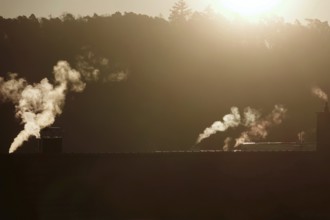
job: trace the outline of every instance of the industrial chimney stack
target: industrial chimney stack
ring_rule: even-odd
[[[325,153],[329,153],[330,155],[330,113],[329,109],[328,102],[325,103],[324,111],[322,112],[318,112],[317,115],[317,127],[316,131],[317,151],[320,152]]]
[[[61,128],[57,127],[49,127],[44,129],[43,129],[41,133],[41,136],[39,144],[39,149],[40,153],[48,154],[61,153],[62,153],[62,132]]]

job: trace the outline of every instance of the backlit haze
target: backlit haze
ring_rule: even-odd
[[[330,112],[329,107],[330,85],[330,0],[0,0],[0,220],[17,219],[190,219],[260,220],[267,219],[313,220],[330,219]]]
[[[138,0],[134,1],[130,0],[96,0],[92,1],[82,0],[59,0],[55,1],[47,0],[32,0],[28,1],[22,0],[1,0],[0,15],[4,17],[16,17],[20,15],[29,15],[33,13],[38,17],[59,16],[65,12],[83,16],[96,14],[111,14],[117,11],[124,12],[132,12],[156,16],[162,15],[167,19],[171,6],[177,1],[173,0]],[[194,10],[200,11],[209,6],[219,13],[229,16],[239,15],[255,19],[257,16],[268,14],[280,16],[289,21],[293,21],[296,19],[303,20],[306,18],[317,18],[321,20],[330,20],[330,14],[327,12],[330,7],[330,1],[324,0],[244,0],[187,0],[188,5]]]

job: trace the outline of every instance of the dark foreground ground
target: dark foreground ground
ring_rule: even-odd
[[[205,152],[174,152],[170,153],[118,154],[69,154],[47,155],[36,154],[28,155],[0,155],[0,219],[57,219],[200,219],[249,220],[268,219],[272,220],[291,219],[308,219],[312,220],[325,219],[330,219],[330,157],[316,152],[241,152],[237,153]]]

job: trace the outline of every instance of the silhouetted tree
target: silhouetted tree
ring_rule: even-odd
[[[180,1],[176,2],[170,11],[169,19],[170,21],[175,23],[179,23],[187,21],[187,20],[191,14],[192,13],[187,4],[184,0],[178,0]]]

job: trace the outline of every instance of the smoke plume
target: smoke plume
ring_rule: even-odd
[[[21,93],[26,86],[27,84],[26,80],[21,78],[19,79],[15,79],[17,78],[17,74],[11,73],[9,74],[9,78],[6,82],[4,78],[0,77],[0,99],[4,101],[10,101],[14,103],[16,103],[19,101]]]
[[[81,74],[77,71],[71,68],[68,62],[64,61],[59,61],[53,69],[54,77],[54,82],[52,85],[47,78],[42,79],[40,83],[32,84],[28,84],[24,78],[17,78],[17,74],[11,74],[7,81],[3,78],[0,77],[0,96],[3,101],[10,101],[16,106],[16,117],[20,119],[24,125],[24,129],[18,134],[10,146],[9,153],[13,153],[26,141],[32,136],[40,138],[40,130],[53,124],[56,116],[62,114],[62,108],[64,104],[67,91],[82,92],[86,85],[81,79]]]
[[[200,134],[197,140],[197,144],[201,142],[203,140],[218,132],[222,132],[227,130],[228,128],[232,127],[236,127],[240,125],[241,121],[241,117],[239,113],[239,111],[237,107],[232,107],[231,109],[231,113],[226,115],[223,117],[223,121],[218,121],[214,122],[211,126],[205,129],[203,133]]]
[[[106,78],[104,78],[103,82],[116,82],[123,81],[127,80],[128,76],[128,71],[126,70],[127,71],[122,71],[114,73],[112,73],[108,74]]]
[[[217,121],[213,123],[210,127],[206,128],[202,134],[200,134],[197,140],[197,145],[203,140],[218,132],[223,132],[232,126],[232,128],[240,126],[247,127],[246,131],[242,132],[239,138],[236,139],[235,147],[247,141],[251,141],[253,139],[262,139],[266,138],[268,134],[268,130],[275,125],[281,124],[286,115],[287,109],[280,105],[275,105],[275,106],[271,113],[265,117],[261,118],[261,113],[257,110],[247,106],[244,110],[243,116],[242,118],[237,107],[232,107],[231,114],[226,115],[223,117],[223,121]],[[224,143],[223,150],[228,151],[231,144],[232,138],[228,137]]]
[[[109,65],[110,62],[109,59],[95,55],[88,47],[84,47],[81,55],[76,56],[76,68],[78,69],[82,76],[84,80],[89,81],[100,81],[105,83],[110,82],[116,82],[123,81],[127,80],[128,76],[128,70],[123,70],[123,68],[120,68],[116,70],[111,69]]]
[[[108,64],[108,60],[105,58],[101,60],[96,58],[94,54],[94,53],[90,52],[86,52],[84,55],[80,55],[76,57],[76,67],[79,71],[83,77],[86,81],[95,81],[99,80],[100,74],[100,70],[95,67],[96,64],[106,65]]]
[[[9,153],[13,153],[15,151],[26,141],[32,136],[39,138],[42,129],[53,124],[56,116],[61,114],[67,91],[77,92],[81,92],[85,89],[86,85],[85,81],[95,81],[100,80],[100,72],[99,68],[103,68],[104,71],[108,68],[109,60],[105,58],[98,57],[88,50],[84,55],[77,56],[76,70],[71,67],[67,61],[59,61],[53,69],[54,78],[54,82],[51,84],[47,78],[41,80],[40,83],[32,84],[28,84],[26,80],[22,78],[17,78],[18,74],[9,74],[9,78],[6,80],[0,76],[0,100],[11,102],[15,105],[16,111],[16,117],[19,118],[24,125],[24,128],[16,137],[10,147]],[[121,71],[108,74],[103,74],[103,82],[115,82],[122,81],[127,79],[127,71]]]
[[[274,126],[282,123],[286,115],[287,109],[280,105],[275,105],[275,106],[271,113],[264,118],[261,118],[247,125],[248,126],[248,130],[241,133],[240,137],[236,139],[236,142],[235,147],[245,142],[257,139],[257,140],[264,139],[267,137],[269,129]]]
[[[312,89],[312,93],[319,98],[326,102],[328,102],[328,96],[321,88],[317,87],[313,87]]]

